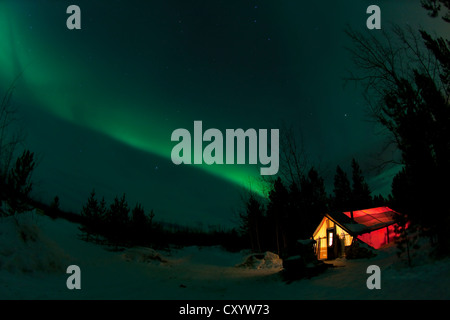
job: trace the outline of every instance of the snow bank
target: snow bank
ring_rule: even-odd
[[[243,253],[239,252],[235,252],[233,253],[226,250],[221,246],[208,246],[204,247],[200,246],[189,246],[181,248],[180,250],[173,250],[173,257],[199,265],[211,265],[223,267],[233,267],[237,264],[241,262],[243,257]]]
[[[12,218],[0,219],[0,299],[108,299],[203,300],[218,299],[243,300],[352,299],[403,299],[450,299],[450,259],[436,261],[413,258],[413,267],[409,268],[397,256],[395,246],[377,250],[377,256],[370,259],[339,259],[332,261],[333,267],[316,276],[287,283],[280,278],[281,259],[273,253],[264,253],[249,256],[248,251],[229,252],[220,247],[186,247],[159,252],[168,262],[135,263],[125,261],[148,261],[159,255],[148,248],[136,248],[120,252],[107,250],[98,244],[83,241],[80,237],[79,225],[60,219],[53,220],[45,216],[18,216],[18,226]],[[70,264],[76,264],[81,268],[82,280],[82,290],[70,290],[66,288],[67,275],[65,269]],[[371,265],[378,265],[381,271],[381,290],[368,290],[366,283],[369,276],[366,269]],[[38,264],[48,271],[51,263],[65,267],[60,272],[44,272],[39,274],[23,272],[39,269]],[[70,263],[63,264],[63,255],[61,248],[70,255]],[[270,266],[279,268],[265,268]]]
[[[168,261],[162,257],[158,252],[151,248],[145,247],[133,247],[135,248],[126,249],[122,255],[122,258],[127,261],[131,261],[143,263],[148,263],[157,261],[160,262],[165,263]]]
[[[264,253],[254,253],[249,255],[245,258],[243,263],[237,265],[237,267],[240,267],[254,269],[283,269],[283,263],[282,259],[280,259],[278,255],[268,251]]]
[[[52,272],[64,272],[69,258],[57,244],[46,237],[37,225],[38,217],[34,213],[30,212],[14,216],[0,218],[0,270],[6,270],[10,272],[31,272],[35,271]]]

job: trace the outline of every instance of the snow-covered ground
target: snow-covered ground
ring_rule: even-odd
[[[408,268],[398,261],[395,248],[380,249],[376,258],[360,260],[333,260],[335,267],[312,279],[305,279],[288,284],[282,281],[277,267],[258,269],[235,267],[244,261],[246,252],[230,253],[218,247],[190,247],[158,253],[148,248],[136,248],[126,251],[109,251],[101,246],[81,240],[78,225],[61,219],[53,220],[47,217],[33,214],[26,214],[17,221],[12,218],[0,219],[0,299],[162,299],[166,300],[227,299],[265,300],[318,299],[450,299],[450,259],[435,262],[424,262],[419,266]],[[66,286],[66,267],[73,264],[81,268],[81,290],[69,290]],[[369,290],[365,283],[370,275],[366,273],[368,265],[378,265],[381,270],[381,289]]]

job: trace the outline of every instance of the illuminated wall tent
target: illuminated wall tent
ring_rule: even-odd
[[[377,249],[393,241],[395,237],[395,217],[398,213],[387,207],[379,207],[375,208],[354,211],[327,213],[318,226],[313,234],[313,238],[316,242],[315,248],[318,259],[332,259],[345,255],[345,247],[350,246],[355,238],[367,244],[375,249]]]

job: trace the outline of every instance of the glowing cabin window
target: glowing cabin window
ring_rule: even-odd
[[[328,245],[330,248],[333,244],[333,233],[330,232],[329,235],[328,241]]]

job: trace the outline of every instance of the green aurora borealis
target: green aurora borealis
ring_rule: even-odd
[[[302,130],[307,150],[332,176],[336,165],[347,166],[353,156],[368,167],[375,162],[369,158],[379,151],[383,143],[375,128],[368,124],[360,92],[352,88],[343,88],[342,79],[351,64],[344,48],[346,41],[343,29],[348,24],[364,29],[368,1],[351,1],[302,4],[298,1],[150,1],[61,1],[1,0],[0,6],[0,84],[3,92],[22,71],[22,76],[17,80],[14,100],[24,113],[37,116],[28,122],[32,142],[30,148],[38,152],[41,145],[48,144],[46,148],[66,143],[75,132],[96,132],[166,163],[162,166],[149,164],[152,169],[171,171],[168,179],[175,181],[190,169],[192,175],[211,175],[219,185],[225,183],[263,193],[258,174],[260,165],[198,165],[182,168],[171,163],[170,156],[174,143],[170,141],[171,132],[178,128],[192,129],[194,120],[202,120],[205,128],[248,128],[263,129],[278,128],[283,121]],[[193,190],[183,189],[192,202],[188,211],[198,213],[197,220],[217,215],[226,216],[234,200],[205,193],[198,200]],[[410,22],[412,16],[419,16],[414,23],[422,23],[428,19],[418,5],[405,0],[391,5],[391,1],[380,1],[385,21]],[[68,15],[64,12],[70,4],[78,4],[82,11],[82,30],[69,31],[65,25]],[[371,175],[374,189],[384,190],[392,177],[392,171],[389,176]],[[39,123],[50,123],[50,119],[62,129],[58,132],[46,132],[45,137],[54,137],[53,141],[38,139],[50,126],[39,127]],[[137,182],[110,193],[132,192],[132,188],[141,188]],[[59,156],[69,168],[76,158],[68,154]],[[83,185],[95,187],[100,177],[89,181],[82,177]],[[43,157],[44,167],[53,167],[52,158]],[[127,161],[132,171],[136,160],[131,155]],[[217,213],[205,212],[215,204],[220,208]],[[77,173],[68,168],[69,176],[76,177]],[[47,190],[52,197],[59,190]],[[64,184],[63,173],[57,185]],[[66,181],[73,189],[77,183]],[[77,190],[84,195],[91,190]],[[91,175],[77,170],[84,177]],[[39,175],[45,181],[45,171]],[[89,137],[82,142],[89,145]],[[65,195],[60,194],[63,204]]]
[[[170,122],[166,121],[168,115],[163,112],[170,109],[167,102],[158,97],[157,92],[151,92],[152,83],[147,83],[149,88],[145,88],[145,95],[141,92],[132,93],[133,89],[129,89],[128,79],[119,79],[115,72],[125,72],[117,65],[118,70],[110,70],[106,65],[101,74],[96,74],[94,70],[98,67],[88,68],[70,48],[63,53],[64,60],[61,59],[61,51],[56,45],[58,41],[51,40],[45,43],[39,38],[32,37],[29,30],[24,30],[24,25],[19,23],[20,17],[11,6],[3,3],[1,20],[2,39],[7,39],[11,41],[2,42],[4,47],[0,47],[2,54],[1,59],[2,73],[5,79],[13,79],[24,69],[24,84],[27,95],[32,96],[31,100],[51,113],[65,120],[94,129],[132,147],[164,157],[169,157],[173,144],[170,140],[170,133],[177,127],[177,123],[183,123],[182,118],[179,114],[171,115]],[[196,165],[202,169],[221,178],[242,186],[248,186],[248,177],[255,174],[256,170],[243,166],[222,166],[219,170],[216,166]],[[140,110],[151,109],[144,117],[139,111],[132,113],[129,109]],[[104,82],[104,76],[115,81],[112,85]],[[186,123],[187,128],[191,130],[192,124]],[[261,189],[254,190],[262,194]],[[71,63],[61,63],[67,60]],[[77,48],[76,42],[72,45]]]

